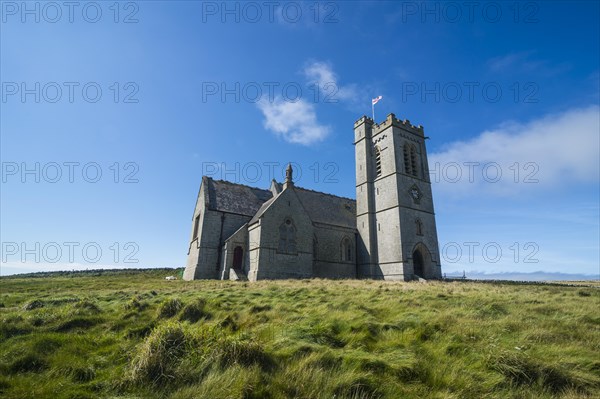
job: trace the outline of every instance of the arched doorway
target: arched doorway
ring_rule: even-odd
[[[237,246],[234,250],[233,261],[233,268],[236,269],[240,269],[242,268],[243,260],[243,250],[241,246]]]
[[[419,277],[424,278],[424,261],[423,256],[420,250],[416,248],[412,255],[413,265],[413,269],[414,275]]]

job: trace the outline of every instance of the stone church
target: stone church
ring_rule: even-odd
[[[356,200],[294,186],[292,167],[288,166],[284,184],[272,181],[269,189],[260,189],[203,176],[192,220],[192,228],[184,279],[221,279],[244,280],[312,278],[365,278],[391,280],[441,279],[441,269],[432,194],[423,126],[413,126],[408,120],[400,121],[391,113],[384,122],[377,124],[365,115],[354,123],[354,139],[356,166]]]

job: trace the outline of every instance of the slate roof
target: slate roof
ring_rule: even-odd
[[[252,216],[248,224],[256,223],[275,198],[270,190],[265,190],[221,180],[215,180],[208,178],[210,209],[220,211]],[[351,199],[294,186],[295,192],[313,222],[356,228],[356,201]]]
[[[221,180],[214,180],[209,177],[208,181],[210,209],[214,210],[227,212],[250,216],[254,216],[263,203],[272,198],[272,194],[269,190],[265,190],[244,185]]]
[[[251,225],[257,222],[262,215],[270,205],[278,197],[272,197],[272,198],[265,202],[256,213],[253,217],[248,223],[248,225]]]
[[[356,201],[351,199],[297,187],[294,188],[299,198],[310,217],[312,221],[321,223],[356,228]]]

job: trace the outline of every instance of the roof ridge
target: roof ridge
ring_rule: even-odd
[[[351,198],[337,195],[307,188],[298,186],[294,186],[295,189],[303,190],[305,191],[312,192],[325,195],[332,197],[348,200],[356,202],[356,199]],[[270,190],[238,183],[233,182],[226,180],[218,179],[220,180],[213,179],[212,177],[206,176],[210,179],[214,181],[212,182],[223,183],[244,187],[263,191],[270,192]],[[278,185],[282,185],[283,183],[278,182],[273,178]]]
[[[247,185],[245,184],[237,183],[226,180],[219,179],[217,180],[207,176],[210,179],[214,182],[221,183],[225,183],[231,185],[239,186],[263,191],[270,192],[270,190],[268,189],[261,188]]]
[[[343,199],[349,200],[355,202],[356,202],[356,199],[354,199],[337,195],[320,191],[315,190],[302,187],[295,186],[296,189],[298,189],[311,192],[322,194],[333,197]]]

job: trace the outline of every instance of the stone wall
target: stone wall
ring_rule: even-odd
[[[199,193],[195,209],[192,220],[192,234],[188,252],[186,267],[183,278],[186,280],[203,279],[214,279],[219,278],[219,271],[222,270],[222,255],[221,251],[225,240],[229,237],[244,224],[250,220],[249,216],[211,210],[207,205],[209,201],[207,190],[207,186],[203,181]],[[197,238],[192,237],[196,216],[200,216],[200,220]]]
[[[316,250],[313,268],[313,276],[320,278],[356,278],[356,230],[344,227],[321,224],[315,224],[314,234],[316,241]],[[352,257],[350,261],[343,260],[342,247],[342,242],[346,237],[350,240],[352,248]]]
[[[428,171],[424,131],[421,126],[413,126],[408,120],[400,121],[391,113],[384,122],[377,124],[365,116],[355,123],[355,145],[357,188],[357,221],[359,256],[357,267],[359,277],[408,280],[414,278],[413,253],[417,245],[427,256],[424,273],[427,278],[441,278],[441,271],[432,195]],[[405,168],[404,147],[407,143],[415,148],[415,174]],[[420,221],[422,235],[418,235],[416,220]],[[414,164],[410,158],[410,169]]]
[[[256,270],[251,270],[252,278],[263,279],[310,278],[313,274],[312,266],[313,262],[313,227],[312,222],[294,191],[292,186],[284,190],[267,209],[259,220],[260,226],[258,231],[259,235],[258,261]],[[296,230],[295,251],[288,253],[279,249],[280,238],[280,228],[289,218]],[[250,239],[255,239],[254,235],[250,233]]]
[[[183,276],[184,280],[192,280],[202,278],[203,273],[198,269],[198,265],[201,261],[200,256],[201,238],[203,234],[207,229],[205,229],[205,221],[204,219],[208,197],[207,188],[203,178],[203,182],[200,187],[197,198],[192,217],[191,224],[190,241],[189,241],[187,261]],[[196,237],[194,234],[196,217],[199,217],[198,229]]]
[[[222,250],[222,255],[221,268],[219,272],[219,279],[225,280],[230,278],[230,271],[233,266],[234,254],[236,247],[241,247],[243,251],[242,266],[241,270],[246,274],[249,267],[248,238],[248,233],[247,224],[244,224],[233,234],[226,240]]]

